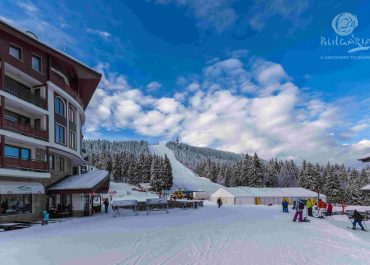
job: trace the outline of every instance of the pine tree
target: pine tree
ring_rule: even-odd
[[[334,171],[334,167],[332,167],[328,162],[328,164],[325,170],[325,178],[326,182],[325,187],[325,193],[328,199],[328,200],[333,201],[339,202],[341,198],[342,194],[342,190],[340,184],[338,176]]]
[[[360,189],[364,186],[359,173],[357,170],[353,169],[350,173],[348,181],[348,185],[346,191],[346,193],[347,201],[354,204],[359,205],[364,205],[365,201],[365,195],[363,191]]]
[[[250,186],[253,187],[262,187],[263,185],[263,170],[261,162],[259,158],[256,153],[255,153],[252,159],[252,164],[250,178]]]

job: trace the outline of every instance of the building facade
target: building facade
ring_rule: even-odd
[[[0,20],[0,192],[0,222],[15,221],[27,221],[34,220],[40,217],[42,210],[49,206],[52,202],[45,193],[48,187],[68,176],[78,174],[83,160],[81,156],[81,148],[83,136],[82,127],[85,122],[85,110],[101,78],[101,74],[66,55],[39,41],[35,36],[21,31]]]

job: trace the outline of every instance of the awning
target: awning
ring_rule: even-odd
[[[30,182],[10,181],[0,181],[0,194],[44,194],[45,192],[43,185],[40,183],[34,182]]]
[[[48,188],[48,193],[67,193],[65,194],[72,193],[104,193],[108,192],[109,186],[109,172],[105,170],[94,170],[96,171],[91,171],[87,173],[79,175],[70,176],[64,179]]]

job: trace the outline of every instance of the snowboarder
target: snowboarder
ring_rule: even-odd
[[[297,204],[295,208],[296,210],[294,217],[293,222],[296,222],[298,215],[299,217],[299,222],[302,222],[302,217],[303,219],[302,215],[304,208],[305,205],[303,201],[302,200],[298,200],[298,206]]]
[[[282,204],[283,212],[289,213],[288,208],[288,202],[285,200],[283,200],[281,204]]]
[[[296,209],[296,203],[297,203],[294,199],[293,204],[292,210],[293,208],[293,210]]]
[[[42,225],[47,225],[49,220],[49,212],[48,214],[47,210],[44,210],[42,214]]]
[[[331,203],[329,202],[327,206],[326,213],[327,216],[331,216],[332,214],[333,207]]]
[[[323,219],[324,217],[323,215],[327,205],[326,204],[322,199],[319,199],[318,203],[317,207],[318,205],[318,209],[319,213],[318,212],[319,218]]]
[[[219,209],[222,205],[222,201],[221,198],[218,198],[217,201],[218,207]]]
[[[361,230],[365,231],[365,230],[362,224],[363,217],[356,209],[353,214],[350,218],[353,218],[354,220],[352,229],[355,230],[356,230],[356,224],[358,223],[361,228]]]
[[[108,199],[105,199],[104,204],[103,202],[105,209],[105,213],[108,213],[108,208],[109,204]]]
[[[313,216],[312,213],[312,206],[310,198],[309,201],[308,199],[306,203],[307,215],[312,217]]]

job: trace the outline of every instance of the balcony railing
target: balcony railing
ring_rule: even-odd
[[[47,101],[46,99],[34,94],[23,86],[17,82],[9,78],[6,78],[6,80],[4,90],[9,93],[19,98],[35,105],[44,109],[47,109]]]
[[[74,90],[67,84],[65,82],[63,78],[54,72],[52,70],[51,73],[50,81],[65,91],[69,94],[83,107],[83,103],[78,93]]]
[[[4,116],[0,116],[0,128],[6,130],[14,132],[31,137],[43,140],[48,141],[48,130],[45,130],[39,129],[27,124],[24,124],[6,119]],[[1,111],[0,114],[1,115]]]
[[[33,160],[26,160],[18,158],[3,156],[2,156],[0,160],[0,166],[4,168],[20,169],[24,170],[37,171],[48,171],[48,166],[47,162],[43,161]]]

